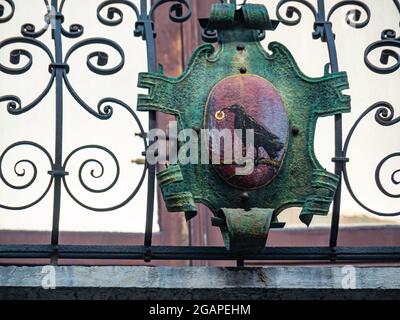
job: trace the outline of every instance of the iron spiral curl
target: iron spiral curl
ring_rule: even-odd
[[[122,23],[123,19],[123,13],[119,8],[111,6],[117,4],[122,4],[127,6],[131,8],[135,15],[135,20],[138,20],[140,15],[139,10],[135,4],[130,1],[126,0],[109,0],[101,3],[97,8],[97,17],[100,22],[105,25],[110,26],[116,26]],[[103,17],[101,13],[107,7],[107,18]]]
[[[35,25],[31,23],[26,23],[21,26],[21,34],[25,37],[35,38],[39,38],[41,36],[48,30],[49,26],[51,26],[54,13],[54,9],[49,4],[48,0],[43,0],[43,2],[47,12],[44,19],[45,21],[45,25],[38,30],[37,31]]]
[[[62,12],[65,4],[65,0],[61,2],[59,10],[56,9],[58,8],[54,8],[49,4],[48,0],[43,0],[46,8],[47,12],[45,16],[45,24],[42,28],[37,31],[35,26],[31,23],[27,23],[21,26],[21,34],[26,37],[37,38],[43,35],[49,28],[49,27],[53,27],[54,21],[56,17],[56,12],[59,12],[62,16]],[[81,36],[84,31],[84,27],[80,24],[74,24],[70,25],[69,30],[66,30],[62,25],[61,30],[63,35],[69,38],[76,38]]]
[[[285,13],[285,17],[282,16],[281,12],[281,8],[285,5],[289,3],[297,3],[301,4],[305,6],[310,10],[313,15],[315,20],[317,19],[317,11],[313,5],[308,1],[304,0],[282,0],[277,4],[276,11],[276,15],[279,21],[284,24],[289,26],[293,26],[299,24],[302,18],[302,14],[300,10],[292,5],[288,6]]]
[[[97,149],[105,152],[113,159],[116,169],[116,174],[112,182],[107,187],[99,189],[95,189],[88,186],[83,179],[83,171],[85,167],[90,164],[96,164],[100,169],[99,173],[96,173],[95,169],[90,170],[91,177],[98,179],[102,177],[105,171],[103,163],[97,159],[91,158],[83,161],[79,168],[78,177],[81,184],[87,191],[94,193],[103,193],[112,189],[117,183],[120,177],[120,167],[119,162],[114,153],[104,146],[96,145],[86,145],[73,150],[66,158],[63,167],[66,170],[70,158],[77,153],[85,149]],[[81,206],[89,210],[99,212],[113,211],[122,207],[131,201],[140,189],[144,181],[148,167],[147,163],[143,168],[142,174],[136,186],[134,186],[133,191],[125,200],[118,204],[107,208],[96,208],[83,203],[74,195],[68,186],[67,178],[64,176],[62,181],[67,192],[73,200]],[[139,128],[140,134],[142,138],[144,150],[149,146],[146,138],[146,134],[142,125],[137,115],[126,103],[114,98],[105,98],[100,101],[100,104],[107,104],[108,107],[112,109],[108,104],[112,103],[118,105],[129,112],[134,119]]]
[[[386,189],[381,182],[380,175],[381,177],[381,169],[384,164],[389,160],[395,157],[400,157],[400,152],[396,152],[389,155],[382,159],[379,163],[376,169],[375,174],[375,179],[377,186],[382,193],[389,197],[394,198],[400,198],[400,193],[395,194],[388,191]],[[400,180],[396,176],[400,174],[400,169],[393,171],[390,178],[391,182],[395,185],[399,185],[400,184]],[[397,215],[400,215],[400,212],[398,212]]]
[[[372,71],[376,73],[383,74],[387,74],[392,73],[396,71],[400,68],[400,54],[392,49],[382,49],[380,57],[380,63],[384,65],[388,65],[390,56],[397,61],[393,64],[385,67],[377,66],[369,60],[369,54],[373,51],[377,49],[385,47],[400,48],[400,37],[396,37],[396,32],[391,29],[384,29],[381,34],[381,40],[374,42],[367,47],[364,53],[364,61],[367,67]]]
[[[62,25],[61,28],[61,32],[65,37],[72,38],[77,38],[83,35],[84,31],[84,29],[83,25],[76,23],[69,25],[69,30],[66,30]],[[65,0],[62,0],[59,11],[62,14],[64,8],[65,2]]]
[[[120,57],[120,61],[116,66],[107,68],[99,68],[108,65],[108,54],[103,51],[94,51],[87,56],[87,61],[86,63],[89,70],[99,75],[111,75],[120,71],[123,67],[125,63],[125,54],[122,48],[114,41],[104,38],[91,38],[80,41],[70,48],[65,57],[64,64],[67,65],[70,57],[75,51],[85,46],[95,44],[103,44],[116,50]],[[63,77],[67,88],[73,97],[83,108],[96,117],[102,120],[110,119],[113,113],[113,109],[110,105],[103,107],[104,98],[97,104],[97,112],[84,101],[74,89],[68,79],[67,72],[64,70]],[[91,61],[97,58],[96,65]]]
[[[371,62],[368,57],[371,52],[377,49],[385,47],[400,48],[400,37],[396,37],[396,32],[392,29],[384,29],[381,34],[381,40],[376,41],[370,44],[366,49],[364,53],[364,61],[367,67],[372,71],[379,74],[387,74],[392,73],[396,71],[400,68],[400,54],[392,49],[382,49],[380,56],[380,62],[382,65],[386,65],[386,67],[378,66]],[[394,5],[400,14],[400,0],[393,0]],[[393,64],[388,66],[390,57],[397,61]]]
[[[314,27],[313,38],[316,39],[321,38],[325,42],[322,25],[330,22],[332,16],[339,8],[350,5],[357,6],[358,8],[347,11],[346,16],[346,23],[354,28],[363,28],[369,23],[371,15],[369,7],[361,1],[355,0],[344,0],[337,3],[331,7],[325,19],[309,1],[305,0],[281,0],[276,7],[276,14],[279,20],[285,25],[292,26],[299,24],[302,18],[302,14],[300,10],[292,4],[296,3],[301,4],[310,10],[314,17]],[[284,5],[293,3],[286,8],[285,16],[282,16],[281,9]],[[364,10],[365,16],[361,21],[362,12],[360,9]]]
[[[327,16],[327,21],[331,21],[330,20],[335,11],[342,7],[349,5],[357,6],[358,8],[347,11],[345,19],[347,24],[354,28],[362,28],[366,26],[369,22],[371,17],[371,13],[369,8],[364,2],[356,0],[344,0],[346,1],[341,1],[335,4],[330,10]],[[364,20],[361,20],[362,12],[359,8],[363,9],[365,16]]]
[[[81,184],[87,191],[94,193],[102,193],[108,191],[114,187],[119,178],[120,174],[120,167],[119,162],[114,153],[111,152],[108,148],[98,145],[87,145],[75,149],[66,157],[63,168],[66,169],[70,158],[80,151],[87,149],[94,149],[101,150],[105,152],[113,159],[116,169],[116,173],[115,177],[110,185],[106,187],[101,189],[97,189],[89,187],[86,183],[83,178],[83,171],[86,166],[90,164],[94,164],[98,165],[100,169],[100,173],[96,173],[96,169],[92,169],[90,172],[91,176],[96,179],[103,177],[105,171],[104,166],[102,162],[96,159],[92,158],[86,160],[80,165],[78,173],[78,177]]]
[[[43,91],[31,102],[25,106],[23,106],[21,99],[14,95],[5,95],[0,97],[0,102],[8,101],[7,106],[7,111],[13,115],[18,115],[26,112],[30,110],[40,103],[50,90],[54,81],[54,73],[52,72],[49,80]],[[18,65],[21,63],[21,56],[25,57],[28,61],[23,66],[17,67],[9,67],[5,66],[0,63],[0,71],[12,75],[17,75],[25,73],[29,71],[33,64],[33,56],[27,49],[12,49],[9,55],[11,64]],[[48,47],[43,43],[36,39],[27,37],[13,37],[0,42],[0,50],[6,46],[19,43],[29,44],[41,49],[41,50],[45,52],[49,59],[50,63],[54,63],[54,58]]]
[[[102,120],[110,119],[113,113],[113,105],[118,105],[130,113],[139,128],[143,143],[144,150],[148,147],[145,132],[137,115],[127,104],[117,99],[109,97],[101,99],[97,104],[97,108],[93,109],[83,101],[73,88],[68,79],[68,74],[70,70],[69,59],[78,49],[90,45],[104,45],[116,51],[120,59],[115,66],[109,66],[109,55],[102,50],[94,51],[87,55],[86,64],[90,71],[99,75],[111,75],[117,73],[125,66],[125,55],[123,49],[114,41],[104,38],[89,38],[75,43],[67,52],[63,60],[56,63],[54,56],[46,45],[36,39],[44,34],[53,21],[52,19],[61,19],[61,35],[70,38],[78,38],[83,34],[84,28],[79,24],[73,24],[69,27],[69,31],[65,30],[62,25],[64,21],[62,13],[66,1],[62,0],[58,8],[52,8],[47,0],[44,0],[47,10],[45,17],[46,26],[36,32],[34,25],[28,23],[22,26],[21,30],[23,37],[10,38],[0,43],[0,49],[10,44],[21,43],[33,45],[43,50],[49,57],[49,70],[51,77],[45,89],[34,101],[27,106],[23,106],[20,98],[14,95],[8,95],[0,97],[0,102],[8,101],[7,109],[9,113],[17,115],[25,112],[33,108],[47,95],[55,81],[57,70],[62,69],[62,78],[67,88],[77,102],[93,115]],[[47,151],[39,145],[28,141],[22,141],[9,146],[0,157],[0,166],[4,157],[11,149],[21,145],[29,145],[40,149],[48,156],[51,166],[49,184],[44,193],[35,201],[25,206],[15,207],[0,204],[1,209],[20,210],[31,207],[43,199],[48,192],[55,178],[58,174],[62,175],[62,180],[66,190],[73,200],[85,208],[95,211],[111,211],[125,206],[136,194],[144,182],[148,167],[145,165],[140,179],[130,196],[121,203],[109,208],[97,208],[91,207],[79,201],[68,187],[65,169],[71,157],[83,149],[95,148],[104,152],[111,156],[116,166],[116,176],[110,185],[105,188],[96,189],[88,185],[84,179],[83,172],[91,165],[97,166],[89,172],[94,179],[99,179],[103,176],[106,169],[101,161],[92,158],[83,161],[78,171],[78,178],[83,188],[92,193],[104,193],[113,188],[120,178],[120,166],[117,158],[109,149],[99,145],[90,145],[77,148],[68,155],[62,167],[56,166]],[[16,67],[5,66],[0,64],[0,71],[14,75],[22,74],[29,71],[33,64],[33,56],[27,49],[12,49],[10,53],[10,63]],[[38,170],[34,162],[29,159],[21,159],[14,166],[14,174],[18,177],[27,177],[27,167],[31,168],[32,176],[28,182],[23,185],[13,185],[5,178],[0,168],[0,177],[6,186],[17,190],[26,189],[36,181]],[[107,25],[116,25],[122,22],[123,15],[121,10],[113,7],[108,9],[107,20],[101,16],[101,12],[104,8],[113,4],[125,4],[132,8],[138,20],[139,12],[136,6],[129,1],[104,1],[98,8],[98,20]],[[175,5],[170,12],[176,14],[177,20],[186,19],[180,17],[179,8]],[[14,14],[13,1],[5,1],[12,4],[12,14]],[[156,3],[152,12],[162,3]],[[116,15],[117,19],[112,21]]]
[[[346,157],[353,134],[360,123],[367,115],[374,111],[375,111],[374,119],[377,123],[383,126],[391,126],[400,122],[400,117],[394,117],[394,108],[390,103],[383,101],[379,101],[368,108],[360,115],[350,130],[344,144],[343,152],[343,156]],[[400,157],[400,152],[396,152],[388,155],[381,160],[378,164],[375,171],[375,182],[379,190],[388,197],[395,198],[400,198],[400,194],[394,194],[386,190],[381,181],[381,170],[384,164],[389,160],[395,157]],[[394,212],[384,213],[374,210],[367,206],[358,199],[353,190],[349,181],[346,165],[343,165],[343,177],[348,190],[353,199],[362,207],[369,212],[379,216],[395,216],[400,215],[400,212]],[[400,181],[396,177],[400,172],[400,168],[391,174],[391,182],[396,185],[400,184]]]
[[[159,7],[164,4],[169,3],[170,3],[169,12],[169,18],[174,22],[178,23],[182,23],[186,21],[191,17],[192,13],[192,8],[190,2],[187,0],[158,0],[153,3],[149,12],[149,17],[153,19],[154,21],[154,16],[157,9]],[[186,8],[186,10],[183,9]]]
[[[0,156],[0,178],[5,185],[12,189],[17,190],[21,190],[29,188],[36,180],[38,171],[36,164],[32,160],[28,159],[22,159],[16,162],[14,166],[13,171],[16,177],[21,178],[26,176],[26,170],[25,166],[28,165],[32,170],[32,176],[27,183],[20,185],[16,185],[8,181],[4,175],[3,170],[3,161],[5,156],[12,150],[18,147],[23,146],[29,146],[37,149],[41,151],[47,158],[50,164],[50,168],[52,168],[54,164],[51,156],[47,150],[42,146],[34,142],[30,141],[21,141],[12,144],[6,148]],[[42,194],[34,201],[30,203],[23,206],[11,206],[0,203],[0,208],[11,210],[21,210],[29,208],[35,205],[41,201],[45,197],[49,191],[53,181],[53,177],[50,177],[49,183]]]
[[[1,0],[0,3],[0,23],[3,23],[7,22],[12,19],[15,13],[15,5],[13,1],[14,0]],[[1,2],[7,3],[7,4],[10,9],[10,13],[9,14],[5,16],[4,14],[5,10],[5,6]]]

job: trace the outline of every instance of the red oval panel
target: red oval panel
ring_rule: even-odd
[[[209,96],[205,110],[204,125],[205,129],[218,129],[216,130],[207,130],[213,139],[206,139],[210,154],[210,160],[214,159],[214,167],[223,180],[236,187],[243,189],[254,189],[268,184],[277,174],[282,164],[284,158],[288,136],[288,117],[282,100],[277,90],[264,78],[253,75],[238,75],[226,78],[216,84]],[[234,160],[235,154],[237,159],[241,156],[254,164],[254,168],[245,172],[243,165]],[[224,139],[219,139],[215,133],[220,134],[225,129],[225,133],[230,132],[231,142],[224,146]],[[245,137],[247,128],[254,130],[253,145]],[[249,148],[253,153],[246,153],[245,148],[235,147],[235,142],[241,142],[245,146],[247,141]],[[236,129],[242,129],[242,136]],[[225,160],[228,158],[232,159],[233,163]],[[215,160],[220,160],[219,164],[215,164]],[[251,165],[246,167],[250,169]]]

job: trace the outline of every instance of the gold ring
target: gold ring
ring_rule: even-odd
[[[215,119],[218,121],[222,121],[225,117],[225,113],[222,111],[220,110],[216,112],[215,115]]]

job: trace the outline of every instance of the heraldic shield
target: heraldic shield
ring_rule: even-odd
[[[192,129],[204,138],[198,140],[198,160],[205,147],[210,163],[190,163],[170,162],[157,175],[159,185],[168,210],[172,212],[185,212],[188,220],[196,216],[196,203],[203,203],[213,211],[212,225],[220,228],[227,250],[239,253],[257,252],[265,246],[269,229],[283,227],[284,223],[278,221],[279,213],[290,206],[303,207],[299,218],[306,226],[310,224],[314,215],[326,215],[334,196],[339,180],[338,176],[325,170],[315,157],[313,145],[316,124],[318,116],[329,116],[350,111],[350,98],[341,92],[349,87],[346,72],[331,73],[319,78],[309,78],[301,72],[290,52],[281,44],[272,41],[267,48],[272,52],[268,54],[260,44],[260,35],[266,30],[275,30],[279,21],[270,20],[266,9],[263,5],[247,4],[237,10],[235,4],[213,4],[210,18],[200,22],[205,29],[217,31],[219,48],[215,50],[212,45],[202,45],[194,53],[185,72],[177,78],[168,78],[159,73],[142,73],[139,77],[139,87],[149,89],[148,95],[139,95],[137,106],[139,111],[158,111],[176,116],[178,130]],[[239,153],[242,161],[225,161],[227,144],[210,138],[209,132],[234,131],[233,142],[240,136],[242,144],[233,153]],[[249,144],[245,131],[251,132]],[[216,163],[210,160],[216,157],[221,161]],[[251,170],[243,173],[248,164]],[[180,147],[186,142],[178,141]]]

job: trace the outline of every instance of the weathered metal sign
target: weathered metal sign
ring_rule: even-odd
[[[196,215],[196,203],[203,203],[211,209],[215,216],[212,220],[213,225],[220,227],[227,248],[237,252],[250,252],[264,248],[270,227],[283,227],[278,221],[278,215],[283,209],[294,206],[302,206],[301,221],[309,226],[313,215],[326,215],[334,195],[340,177],[325,170],[316,159],[313,148],[314,135],[317,118],[350,111],[350,97],[343,95],[341,91],[348,88],[347,75],[343,72],[329,74],[319,78],[310,78],[302,73],[288,50],[281,44],[274,42],[269,44],[270,54],[263,49],[259,41],[260,30],[274,30],[278,22],[270,20],[266,9],[263,5],[245,4],[238,11],[233,4],[214,4],[206,28],[217,30],[220,47],[216,52],[212,45],[202,45],[195,51],[185,72],[179,78],[168,78],[161,74],[145,73],[140,75],[138,86],[149,89],[149,95],[139,95],[137,107],[141,111],[153,110],[176,115],[179,130],[191,128],[198,132],[216,129],[234,131],[242,145],[236,152],[240,152],[245,162],[225,162],[225,155],[228,144],[221,145],[204,138],[208,154],[212,159],[217,150],[220,163],[171,163],[157,175],[162,194],[169,211],[185,211],[188,220]],[[249,158],[246,147],[247,136],[238,134],[237,129],[252,131],[252,170],[247,174],[237,174]]]
[[[288,138],[288,119],[283,101],[275,88],[264,78],[254,75],[234,75],[226,78],[217,83],[211,92],[206,105],[204,116],[205,122],[204,127],[210,129],[217,129],[221,131],[225,129],[233,130],[238,129],[254,129],[254,158],[257,164],[250,174],[243,175],[235,175],[236,164],[225,164],[215,165],[215,169],[224,181],[238,188],[247,190],[261,187],[270,182],[277,174],[283,162]],[[222,149],[221,158],[225,155]]]

